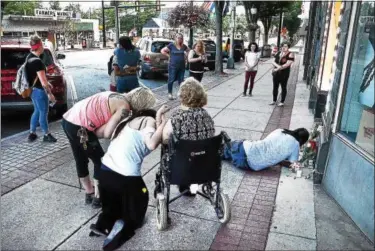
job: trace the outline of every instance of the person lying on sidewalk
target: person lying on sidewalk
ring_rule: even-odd
[[[192,77],[188,77],[181,85],[178,94],[181,101],[181,107],[172,114],[165,127],[163,133],[163,141],[162,152],[164,153],[168,150],[167,143],[173,132],[177,139],[190,140],[201,140],[213,137],[215,133],[214,121],[207,111],[203,108],[207,103],[207,95],[201,83]],[[186,184],[179,187],[181,193],[190,188],[190,184]],[[184,194],[190,196],[191,196],[190,191]]]
[[[102,159],[99,188],[102,204],[102,212],[99,216],[96,224],[92,224],[90,228],[95,234],[108,236],[105,240],[103,246],[103,250],[107,251],[116,249],[122,245],[134,235],[136,229],[142,226],[148,205],[149,195],[146,185],[142,179],[141,170],[142,163],[145,157],[158,147],[162,139],[162,132],[166,122],[164,114],[168,110],[167,106],[162,106],[157,112],[153,110],[143,110],[138,112],[134,112],[132,116],[122,121],[115,130],[107,151]],[[155,99],[149,101],[148,107],[152,107],[155,102]]]
[[[299,128],[293,131],[286,129],[277,129],[270,133],[267,137],[262,140],[254,141],[249,140],[231,141],[230,144],[230,148],[225,146],[223,159],[227,160],[231,160],[234,166],[243,169],[250,169],[254,171],[259,171],[272,166],[280,164],[285,167],[290,167],[291,164],[298,161],[300,148],[302,146],[309,140],[309,132],[304,128]]]
[[[63,129],[68,139],[72,149],[80,184],[82,184],[86,192],[85,199],[85,204],[91,204],[95,208],[100,207],[100,202],[98,188],[98,176],[101,164],[101,158],[105,154],[99,142],[98,138],[110,138],[115,128],[120,121],[129,115],[131,110],[135,110],[150,109],[148,100],[155,99],[151,90],[147,88],[140,87],[135,89],[127,94],[121,94],[114,92],[100,92],[77,103],[63,115],[62,124]],[[90,158],[94,164],[94,187],[89,176],[88,163]]]

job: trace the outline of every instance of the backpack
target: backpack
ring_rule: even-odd
[[[112,65],[114,55],[112,55],[107,63],[108,73],[108,75],[112,75],[111,74],[113,70]]]
[[[17,93],[23,97],[23,98],[27,98],[31,96],[32,88],[35,84],[38,78],[38,76],[36,76],[31,87],[27,77],[26,70],[26,66],[28,59],[29,58],[26,58],[25,63],[18,69],[16,79],[12,84],[13,89],[15,89]]]

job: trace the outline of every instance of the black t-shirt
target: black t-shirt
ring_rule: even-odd
[[[30,53],[27,58],[26,71],[27,77],[30,84],[30,86],[32,86],[37,75],[37,72],[44,70],[45,72],[46,68],[45,65],[39,57],[32,53]],[[41,89],[43,88],[39,78],[38,78],[34,86],[35,87]]]
[[[275,63],[282,65],[286,64],[288,60],[294,61],[294,57],[290,57],[290,53],[292,52],[289,52],[281,57],[281,52],[278,52],[275,56]],[[289,76],[290,72],[290,67],[283,69],[277,72],[281,75],[285,75]]]

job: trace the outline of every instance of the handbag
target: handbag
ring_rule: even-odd
[[[25,89],[21,94],[21,95],[23,98],[27,98],[31,96],[32,92],[32,89],[35,85],[38,78],[38,76],[36,76],[33,82],[33,85],[29,88]]]

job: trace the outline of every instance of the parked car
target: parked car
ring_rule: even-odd
[[[234,58],[235,62],[239,62],[241,58],[244,58],[245,52],[244,40],[242,39],[234,39]],[[224,36],[223,41],[222,47],[223,51],[223,56],[224,58],[228,58],[230,54],[230,38]]]
[[[137,44],[141,54],[140,70],[138,72],[138,76],[142,79],[147,77],[151,77],[153,75],[157,73],[163,74],[168,72],[168,56],[161,54],[161,49],[174,41],[172,40],[162,38],[158,38],[144,37]]]
[[[23,42],[19,39],[13,40],[2,41],[1,46],[1,111],[33,110],[33,105],[30,98],[23,99],[12,87],[12,82],[16,80],[17,71],[24,62],[27,56],[30,52],[30,46],[27,42]],[[67,110],[67,84],[62,67],[59,63],[57,59],[64,59],[66,55],[59,53],[55,53],[50,47],[45,46],[44,52],[41,57],[42,61],[46,66],[46,75],[48,80],[53,86],[52,92],[54,95],[57,101],[53,108],[53,112],[60,116]]]

